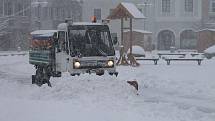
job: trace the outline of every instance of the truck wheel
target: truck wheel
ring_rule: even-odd
[[[97,72],[96,71],[96,75],[100,76],[104,75],[104,70],[101,70]]]
[[[36,74],[34,80],[32,78],[32,83],[37,84],[35,85],[42,86],[43,84],[43,68],[39,68],[36,70]],[[33,81],[34,81],[34,82],[33,83]]]
[[[36,75],[35,75],[33,79],[32,77],[32,84],[35,84],[39,86],[39,87],[42,86],[42,85],[47,83],[49,87],[50,86],[51,88],[51,84],[49,80],[50,80],[50,75],[48,74],[46,69],[44,68],[39,67],[36,71]]]

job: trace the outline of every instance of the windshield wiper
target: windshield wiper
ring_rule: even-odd
[[[101,55],[107,57],[107,53],[106,53],[98,47],[96,45],[95,47]]]
[[[102,50],[98,47],[97,47],[95,43],[95,47],[101,55],[107,57],[107,54]],[[90,41],[91,44],[92,42],[92,40],[89,34],[89,32],[87,35]]]

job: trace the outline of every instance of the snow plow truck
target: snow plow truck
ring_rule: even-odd
[[[57,30],[38,30],[31,33],[31,45],[29,53],[29,63],[35,66],[36,74],[32,76],[32,84],[37,84],[35,85],[41,86],[44,84],[48,84],[48,86],[51,86],[50,79],[52,77],[61,77],[63,72],[69,72],[71,76],[78,76],[85,73],[90,73],[88,74],[94,73],[100,76],[106,72],[110,75],[114,75],[116,76],[119,74],[116,70],[116,62],[115,51],[113,45],[113,43],[108,25],[99,23],[74,23],[70,20],[66,20],[66,22],[58,25]]]

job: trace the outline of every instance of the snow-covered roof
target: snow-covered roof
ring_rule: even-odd
[[[31,35],[39,35],[52,34],[55,32],[57,32],[57,30],[38,30],[31,32]]]
[[[215,53],[215,45],[212,46],[208,48],[203,52],[207,53],[212,53],[210,54]]]
[[[145,17],[133,3],[125,2],[120,3],[115,9],[114,8],[112,13],[111,11],[111,14],[106,18],[109,19],[116,19],[127,18],[140,19],[144,19]]]
[[[144,30],[136,29],[131,30],[134,32],[137,32],[147,34],[152,34],[152,32]],[[124,30],[124,32],[130,32],[130,30]]]
[[[132,18],[141,19],[145,18],[143,15],[133,3],[123,2],[120,4],[124,6],[122,7],[125,7],[129,13],[134,17]]]

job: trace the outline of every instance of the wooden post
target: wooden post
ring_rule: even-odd
[[[121,45],[125,45],[124,44],[123,38],[124,40],[123,33],[124,21],[122,17],[121,20]]]
[[[124,32],[123,34],[124,30],[123,32],[124,28],[124,18],[121,18],[121,45],[122,45],[120,49],[120,57],[117,63],[117,65],[129,65],[128,61],[127,60],[125,55],[124,44],[124,36],[123,38]]]
[[[135,66],[139,66],[140,65],[136,60],[132,53],[133,39],[133,34],[132,27],[133,29],[132,24],[132,18],[130,18],[130,29],[129,27],[130,31],[130,54],[129,52],[127,56],[129,61],[130,61],[130,65]]]
[[[133,37],[132,26],[132,18],[130,18],[130,52],[132,55],[132,49],[133,41],[132,43],[133,39],[132,41]]]

